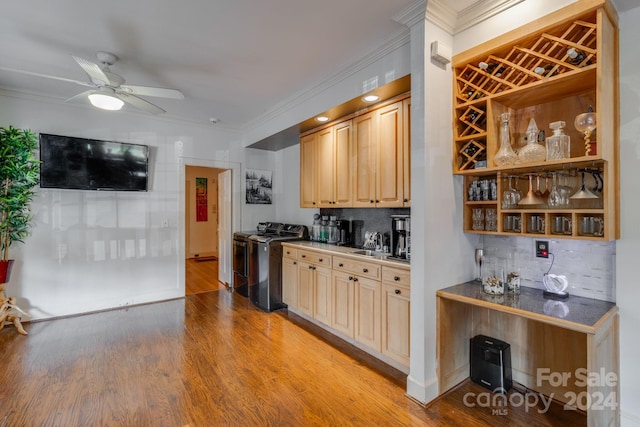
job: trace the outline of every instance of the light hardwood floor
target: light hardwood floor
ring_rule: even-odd
[[[185,294],[190,295],[196,293],[225,289],[225,285],[218,280],[218,269],[219,261],[210,259],[206,260],[199,260],[196,258],[185,259],[185,272],[186,276],[185,281]]]
[[[177,426],[390,426],[457,425],[474,426],[513,425],[530,426],[579,425],[574,423],[563,424],[515,409],[506,416],[492,416],[490,408],[466,408],[459,395],[439,401],[427,409],[406,397],[404,379],[397,371],[386,369],[365,353],[353,348],[285,310],[269,313],[259,310],[243,297],[227,290],[192,294],[185,298],[91,314],[27,324],[28,336],[17,335],[11,327],[0,330],[0,426]]]

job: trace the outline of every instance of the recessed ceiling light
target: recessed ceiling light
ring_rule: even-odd
[[[328,117],[324,116],[319,116],[315,118],[316,121],[321,122],[326,122],[330,119]]]
[[[379,100],[380,98],[379,96],[372,94],[370,95],[368,95],[362,98],[363,101],[368,102],[374,102]]]

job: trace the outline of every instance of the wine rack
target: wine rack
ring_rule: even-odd
[[[619,239],[619,172],[618,111],[617,17],[609,0],[592,0],[577,2],[453,57],[453,173],[463,175],[467,185],[475,180],[496,177],[499,182],[498,201],[465,201],[465,215],[463,227],[466,232],[519,235],[537,234],[562,238],[602,240]],[[606,172],[605,188],[598,202],[576,202],[561,210],[540,206],[511,209],[502,208],[502,190],[505,176],[575,172],[579,168],[595,168]],[[515,151],[523,146],[529,121],[533,118],[548,137],[552,134],[550,123],[558,121],[565,121],[565,134],[570,137],[570,156],[563,159],[498,166],[494,161],[499,147],[499,118],[504,112],[510,115],[509,138]],[[573,126],[576,116],[587,111],[592,106],[597,117],[595,137],[597,148],[595,152],[585,154],[583,134]],[[498,230],[473,230],[473,209],[496,209],[498,214]],[[595,223],[594,227],[605,226],[593,233],[582,233],[577,225],[582,222]],[[544,222],[547,227],[530,231],[532,222]],[[570,223],[577,227],[570,231],[558,227]]]

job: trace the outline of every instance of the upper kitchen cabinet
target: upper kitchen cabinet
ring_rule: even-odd
[[[464,175],[464,231],[472,233],[504,234],[599,240],[619,239],[619,164],[618,119],[619,115],[618,84],[618,36],[616,12],[609,0],[580,0],[562,9],[455,56],[453,60],[454,91],[453,96],[454,141],[453,146],[453,173]],[[564,122],[564,131],[570,142],[557,150],[549,143],[558,122]],[[595,129],[578,128],[575,118],[590,111],[594,112]]]
[[[405,175],[404,153],[405,149],[403,137],[405,129],[403,101],[398,101],[354,119],[354,162],[355,166],[354,185],[354,207],[402,207],[410,201],[404,197]]]
[[[302,134],[300,142],[301,146],[301,207],[410,207],[410,115],[410,99],[407,93],[368,109],[342,118],[329,125]]]

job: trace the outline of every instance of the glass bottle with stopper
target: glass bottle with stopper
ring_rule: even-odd
[[[509,125],[510,113],[502,113],[500,117],[501,124],[500,131],[500,147],[494,159],[495,164],[498,166],[503,166],[514,165],[517,161],[518,157],[511,146],[509,130]]]
[[[550,127],[553,131],[553,135],[546,139],[546,160],[558,160],[570,158],[570,136],[564,133],[565,123],[564,121],[557,121],[549,124]]]
[[[518,162],[523,163],[544,162],[546,158],[546,150],[544,146],[538,143],[538,138],[539,130],[534,118],[531,118],[526,132],[526,140],[527,144],[518,151]]]

